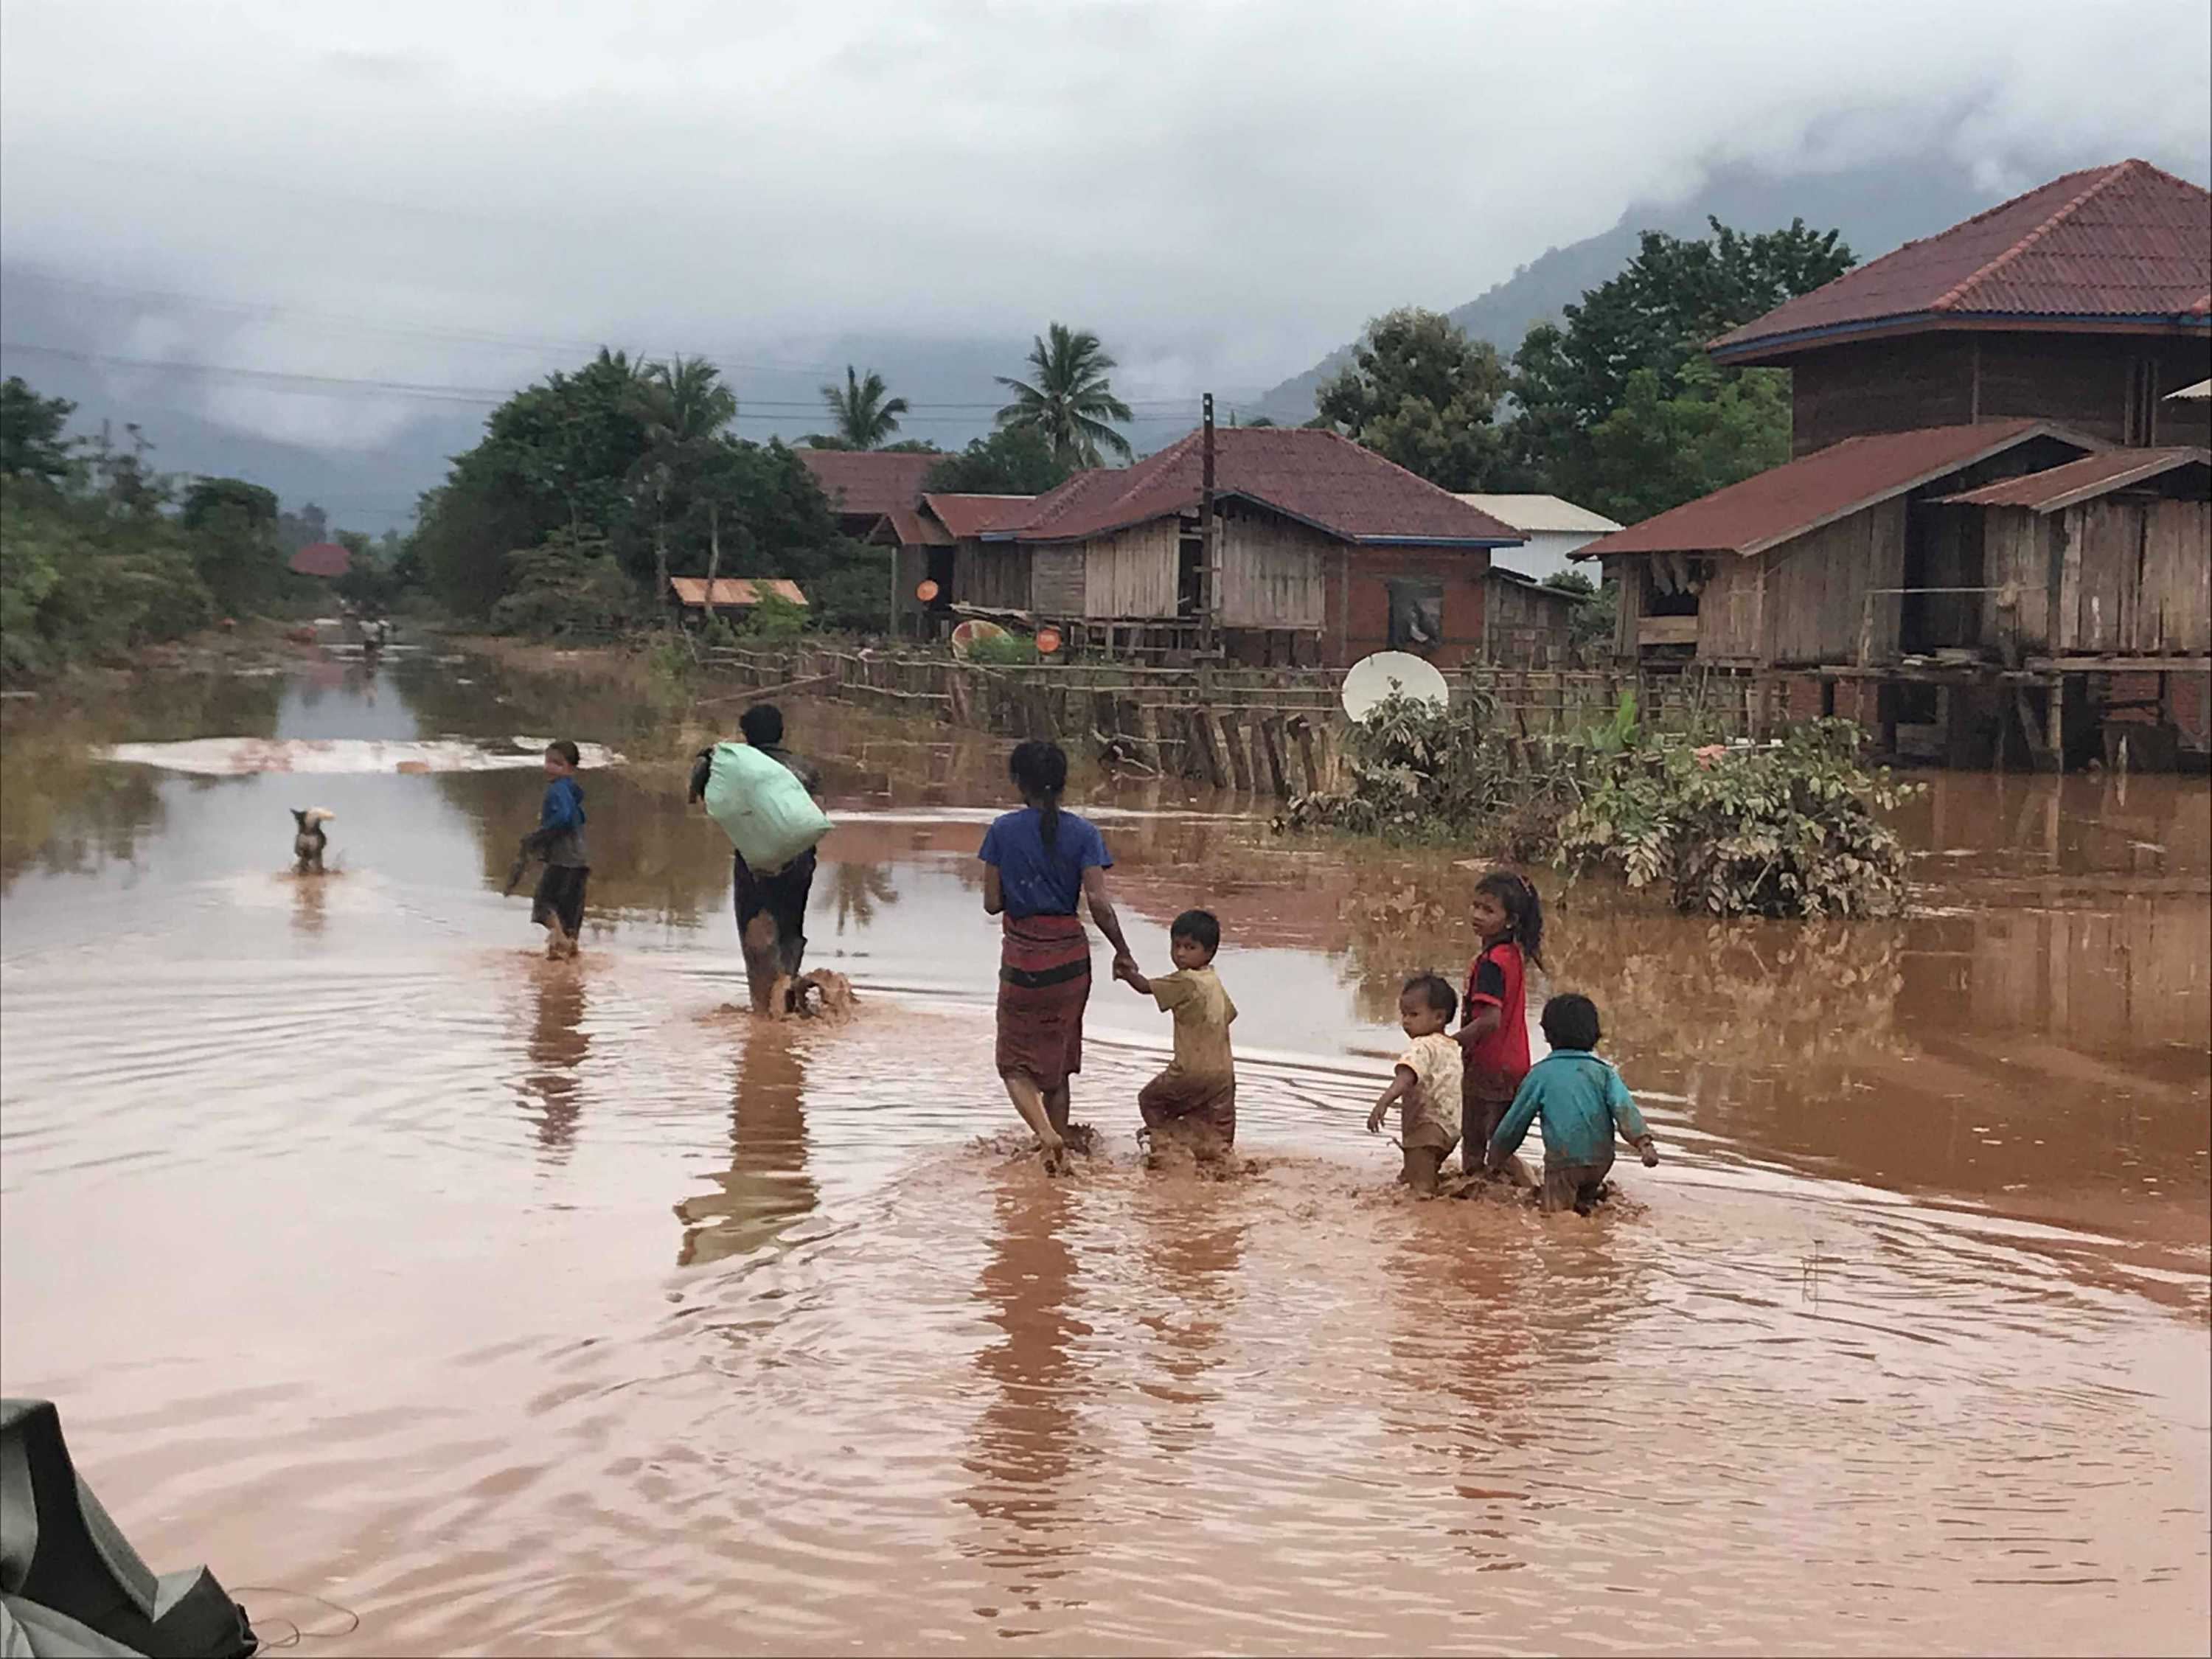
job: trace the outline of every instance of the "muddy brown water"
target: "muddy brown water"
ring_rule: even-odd
[[[794,710],[797,742],[827,763],[837,799],[810,921],[813,961],[850,974],[866,1005],[844,1029],[769,1029],[740,1016],[725,843],[683,804],[679,761],[587,774],[593,908],[580,969],[533,960],[525,902],[496,892],[540,787],[532,772],[207,778],[88,759],[88,741],[577,734],[640,751],[653,711],[531,692],[482,666],[413,657],[385,670],[167,686],[87,724],[10,712],[0,924],[0,1364],[7,1391],[56,1397],[86,1473],[149,1559],[341,1601],[362,1620],[326,1653],[1000,1651],[2199,1651],[2208,1645],[2212,794],[2204,778],[1936,779],[1901,821],[1919,856],[1917,914],[1894,925],[1714,927],[1587,886],[1553,905],[1552,979],[1591,992],[1667,1154],[1591,1220],[1396,1196],[1391,1147],[1363,1133],[1403,972],[1465,961],[1464,868],[1275,839],[1235,802],[1089,781],[1140,956],[1164,963],[1167,919],[1201,900],[1224,916],[1223,974],[1240,1003],[1242,1179],[1219,1184],[1139,1166],[1133,1094],[1166,1049],[1163,1023],[1102,976],[1077,1101],[1106,1150],[1060,1184],[1017,1156],[988,1055],[994,945],[972,863],[1003,746],[822,708]],[[289,806],[331,806],[330,877],[289,878]],[[313,1603],[258,1591],[256,1617],[325,1627]]]

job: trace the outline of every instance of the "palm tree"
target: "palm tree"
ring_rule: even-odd
[[[1035,371],[1034,384],[1007,377],[994,377],[1015,394],[1015,401],[997,412],[999,426],[1031,429],[1045,439],[1059,464],[1068,467],[1103,465],[1102,450],[1110,450],[1127,461],[1133,453],[1128,441],[1107,422],[1133,420],[1131,409],[1113,395],[1107,372],[1117,365],[1094,333],[1051,323],[1048,336],[1036,337],[1028,361]]]
[[[690,471],[735,418],[738,406],[735,392],[720,380],[719,368],[703,358],[677,356],[669,362],[649,364],[639,378],[638,407],[648,444],[641,463],[641,482],[652,495],[655,508],[654,536],[656,604],[666,605],[670,591],[665,532],[667,499],[678,473]],[[709,583],[717,573],[720,561],[719,514],[714,512],[710,542]]]
[[[837,447],[857,450],[872,450],[880,447],[899,430],[899,416],[908,412],[909,404],[903,398],[884,398],[888,387],[881,376],[872,370],[864,378],[848,363],[844,387],[825,383],[819,390],[834,421],[832,439]]]

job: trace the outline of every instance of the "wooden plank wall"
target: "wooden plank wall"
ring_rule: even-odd
[[[1972,343],[1962,337],[1936,335],[1835,346],[1790,358],[1793,459],[1855,435],[1967,423],[1975,419]]]
[[[1225,627],[1320,628],[1324,622],[1326,554],[1337,544],[1333,538],[1293,521],[1232,506],[1220,515],[1221,620]]]
[[[1906,504],[1902,497],[1881,502],[1783,544],[1760,556],[1766,567],[1765,641],[1769,660],[1790,664],[1842,663],[1857,660],[1868,589],[1902,586]],[[1881,596],[1874,602],[1873,661],[1893,660],[1897,649],[1899,611],[1893,597]]]
[[[1617,592],[1616,626],[1613,648],[1615,659],[1631,662],[1638,655],[1638,630],[1642,615],[1645,585],[1648,580],[1647,561],[1640,557],[1612,556],[1600,561],[1606,582],[1614,586]]]
[[[955,550],[954,598],[961,603],[1000,609],[1032,611],[1032,549],[1012,543],[984,543],[969,538],[959,543]]]
[[[1493,663],[1519,666],[1547,666],[1565,659],[1576,605],[1557,596],[1554,590],[1532,590],[1516,581],[1498,579],[1494,567],[1489,576],[1485,604],[1485,659]]]
[[[2212,653],[2212,502],[2161,500],[2147,504],[2148,518],[2143,544],[2142,592],[2136,613],[2136,650],[2159,656]]]
[[[1984,609],[1980,641],[2004,657],[2008,646],[2014,656],[2048,650],[2053,594],[2057,577],[2059,527],[2056,515],[2040,515],[2019,507],[1984,508],[1984,578],[1986,585],[2002,590]],[[2006,591],[2012,600],[2008,611],[2003,600]]]
[[[1031,609],[1039,616],[1064,620],[1082,617],[1090,613],[1086,608],[1086,559],[1082,544],[1036,546],[1031,551]]]
[[[1761,595],[1761,561],[1725,551],[1709,556],[1710,572],[1698,597],[1698,656],[1704,660],[1758,660],[1763,656]]]
[[[1085,586],[1083,615],[1092,617],[1173,617],[1177,612],[1179,527],[1176,519],[1167,518],[1084,543]]]
[[[2212,649],[2211,603],[2212,560],[2208,560],[2207,535],[2212,529],[2212,506],[2200,502],[2109,496],[2060,512],[2061,629],[2057,649],[2061,654],[2151,655],[2196,653]]]

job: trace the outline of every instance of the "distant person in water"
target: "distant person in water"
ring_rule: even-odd
[[[754,874],[741,853],[732,849],[733,907],[754,1012],[766,1013],[773,988],[780,979],[798,980],[805,950],[805,918],[817,866],[816,849],[811,848],[782,869],[765,877]],[[783,747],[784,720],[778,707],[762,702],[746,708],[738,719],[744,742],[787,768],[818,802],[823,792],[822,774],[814,764]],[[689,800],[694,804],[703,802],[712,771],[712,748],[697,755],[690,779]]]
[[[1567,993],[1547,1000],[1540,1024],[1553,1051],[1528,1072],[1487,1148],[1487,1163],[1497,1169],[1511,1158],[1535,1121],[1541,1119],[1545,1155],[1540,1206],[1547,1212],[1588,1210],[1604,1193],[1606,1177],[1613,1163],[1615,1133],[1637,1148],[1646,1167],[1658,1164],[1656,1144],[1629,1091],[1613,1067],[1594,1053],[1601,1033],[1598,1009],[1587,996]],[[1477,1154],[1471,1147],[1466,1156],[1470,1163]]]
[[[1080,1070],[1083,1020],[1091,983],[1091,944],[1076,909],[1081,901],[1115,950],[1115,975],[1124,979],[1138,972],[1107,890],[1104,871],[1112,864],[1102,837],[1091,822],[1060,807],[1067,772],[1066,755],[1054,743],[1032,739],[1018,745],[1009,759],[1009,775],[1025,805],[994,820],[978,853],[984,867],[984,909],[1002,920],[1002,957],[997,1006],[995,1063],[1015,1109],[1036,1133],[1047,1170],[1060,1171],[1070,1137],[1070,1078]]]
[[[1117,965],[1116,975],[1174,1017],[1174,1054],[1170,1065],[1139,1092],[1139,1115],[1155,1147],[1172,1139],[1187,1146],[1200,1159],[1215,1159],[1229,1150],[1235,1139],[1235,1078],[1229,1030],[1238,1012],[1212,967],[1220,940],[1219,921],[1207,910],[1192,909],[1177,915],[1170,927],[1170,953],[1176,971],[1152,980],[1132,966],[1125,971]]]
[[[1401,1024],[1409,1044],[1395,1063],[1393,1080],[1374,1104],[1366,1125],[1369,1133],[1380,1133],[1393,1105],[1399,1107],[1401,1115],[1401,1182],[1425,1199],[1438,1193],[1441,1167],[1460,1138],[1462,1060],[1461,1047],[1447,1032],[1460,1000],[1449,982],[1436,974],[1421,974],[1407,980],[1400,999]]]
[[[532,920],[547,930],[548,959],[572,958],[578,955],[588,866],[584,839],[583,793],[574,777],[580,763],[580,750],[574,742],[562,738],[547,745],[543,765],[549,781],[543,799],[538,828],[521,839],[524,857],[543,860],[544,867],[533,896]]]

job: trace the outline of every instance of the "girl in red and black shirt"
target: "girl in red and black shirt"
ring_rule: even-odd
[[[1535,890],[1524,878],[1509,872],[1495,870],[1477,883],[1470,916],[1481,937],[1482,948],[1471,965],[1462,1002],[1462,1025],[1456,1036],[1462,1050],[1462,1140],[1463,1163],[1470,1171],[1480,1167],[1485,1150],[1530,1066],[1525,998],[1525,967],[1541,964],[1542,911]]]

